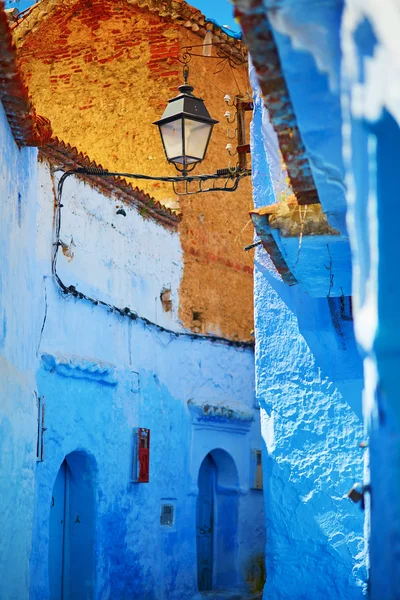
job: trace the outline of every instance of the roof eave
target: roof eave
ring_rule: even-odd
[[[309,160],[301,135],[281,64],[276,44],[271,29],[263,0],[233,0],[236,6],[235,15],[241,26],[245,42],[250,53],[257,77],[272,124],[277,135],[281,152],[286,166],[292,189],[300,206],[301,205],[319,204],[320,200],[313,177]]]
[[[205,38],[208,32],[211,34],[213,43],[221,45],[226,53],[241,60],[243,56],[247,57],[247,49],[245,44],[239,39],[233,35],[230,35],[221,27],[201,13],[201,11],[195,8],[184,1],[146,0],[129,0],[129,4],[140,9],[146,9],[152,13],[156,13],[160,16],[168,19],[190,30],[201,38]],[[22,17],[13,27],[13,32],[18,45],[22,43],[24,39],[32,29],[37,27],[42,20],[56,9],[60,5],[54,0],[42,0],[23,13]],[[46,4],[48,9],[46,13]]]
[[[49,120],[36,114],[35,110],[31,102],[28,91],[17,65],[16,48],[13,41],[8,18],[2,1],[0,0],[0,100],[2,104],[15,141],[20,146],[40,146],[51,138],[52,132]]]
[[[121,177],[105,177],[93,175],[78,174],[76,175],[91,183],[103,193],[116,196],[122,201],[136,206],[142,214],[150,217],[170,228],[176,228],[181,219],[181,215],[164,206],[158,201],[153,198]],[[40,148],[40,156],[45,159],[58,166],[62,165],[66,170],[87,167],[103,168],[102,166],[91,160],[87,155],[80,152],[74,147],[61,141],[57,138],[52,138],[48,143]]]

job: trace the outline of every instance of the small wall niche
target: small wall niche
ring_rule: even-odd
[[[192,311],[192,326],[191,328],[195,333],[199,333],[203,332],[203,313],[200,311]]]
[[[172,310],[172,303],[171,290],[169,289],[164,288],[161,293],[160,296],[161,303],[163,308],[164,312],[171,312]]]

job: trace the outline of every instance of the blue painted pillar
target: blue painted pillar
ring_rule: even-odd
[[[348,185],[348,221],[353,253],[353,291],[356,334],[364,353],[365,388],[363,405],[366,427],[370,437],[370,473],[364,481],[371,484],[371,497],[367,496],[367,508],[370,515],[369,527],[370,563],[370,596],[372,600],[398,600],[400,592],[400,387],[398,374],[400,366],[400,279],[398,275],[400,256],[398,216],[398,174],[400,159],[400,120],[398,96],[399,81],[394,68],[399,53],[393,46],[393,19],[398,13],[398,3],[388,0],[382,13],[380,5],[362,6],[348,0],[342,27],[343,55],[343,104],[345,120],[344,155],[347,159]]]
[[[398,372],[400,361],[400,317],[398,300],[400,292],[400,283],[396,275],[400,257],[397,226],[397,169],[393,168],[400,160],[400,128],[389,112],[384,111],[377,122],[373,124],[363,119],[352,119],[351,141],[352,159],[350,166],[354,174],[354,187],[350,201],[349,216],[351,236],[354,250],[354,300],[357,338],[365,353],[364,367],[365,375],[364,413],[366,420],[366,427],[370,437],[370,470],[372,502],[366,502],[370,512],[370,577],[371,597],[375,600],[393,600],[399,598],[400,580],[399,554],[400,548],[400,412]],[[370,483],[367,476],[365,483]]]

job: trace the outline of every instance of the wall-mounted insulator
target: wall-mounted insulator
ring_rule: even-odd
[[[226,145],[226,149],[230,156],[235,156],[237,152],[236,151],[232,152],[233,147],[232,144],[229,143]]]

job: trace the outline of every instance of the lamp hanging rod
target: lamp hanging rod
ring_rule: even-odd
[[[219,169],[213,174],[209,174],[182,176],[154,176],[139,174],[120,172],[112,172],[96,167],[80,167],[71,171],[77,174],[82,174],[98,176],[109,176],[120,177],[144,180],[159,181],[170,183],[205,181],[225,178],[232,179],[239,177],[241,178],[251,175],[251,169],[241,169],[237,167],[233,169],[229,168]]]
[[[152,176],[141,174],[118,172],[111,172],[98,167],[92,167],[88,166],[64,171],[64,175],[85,175],[97,177],[120,177],[153,181],[160,181],[168,183],[172,183],[174,194],[181,196],[190,195],[199,193],[214,192],[220,191],[225,192],[233,192],[237,190],[239,184],[242,179],[251,175],[251,169],[241,169],[240,167],[219,169],[213,174],[194,175],[184,176]],[[215,185],[215,182],[211,187],[203,188],[203,183],[207,181],[214,181],[224,179],[224,184]],[[198,189],[192,190],[188,185],[193,182],[198,182]],[[178,189],[177,184],[184,184],[183,188]]]

